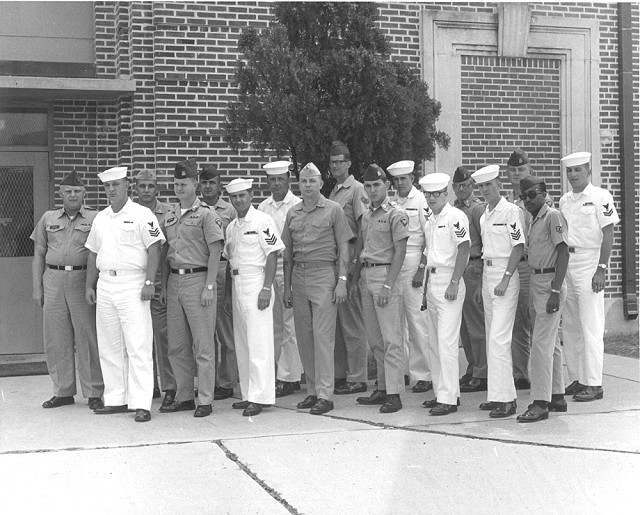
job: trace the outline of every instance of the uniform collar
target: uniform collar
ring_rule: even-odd
[[[242,222],[243,223],[251,222],[253,218],[256,209],[251,205],[248,210],[244,217],[240,219],[238,216],[238,220]]]
[[[499,201],[493,210],[490,210],[488,202],[486,209],[488,213],[499,212],[500,212],[505,209],[508,203],[507,199],[505,197],[501,197]]]
[[[65,207],[63,207],[58,210],[57,218],[62,218],[65,214],[70,220],[71,218],[66,212],[64,208]],[[84,206],[81,206],[80,210],[76,213],[76,217],[78,214],[84,218],[86,218],[86,210]]]
[[[356,181],[353,175],[350,174],[345,180],[344,182],[340,184],[336,184],[333,191],[336,192],[340,190],[342,188],[348,188],[352,186]]]
[[[127,200],[121,210],[116,213],[114,213],[111,205],[110,205],[105,209],[106,213],[112,216],[117,216],[121,214],[127,214],[130,210],[131,206],[133,206],[133,202],[131,198],[127,198]]]
[[[587,196],[591,194],[594,188],[593,183],[589,182],[583,191],[579,193],[576,193],[572,190],[570,193],[572,200],[578,200],[582,195],[586,195]]]
[[[284,204],[290,204],[296,196],[290,191],[292,190],[288,190],[287,193],[284,198],[281,202]],[[273,198],[273,194],[271,196],[267,198],[267,203],[268,203],[275,206],[278,202]]]
[[[311,211],[318,207],[324,208],[326,205],[326,200],[325,198],[321,193],[316,204],[313,208],[308,211]],[[304,199],[302,199],[302,201],[291,208],[291,209],[295,209],[300,211],[304,210]]]
[[[405,200],[411,198],[413,198],[420,193],[416,187],[414,186],[413,185],[410,191],[407,195],[407,196],[402,199]],[[398,199],[402,198],[398,194]]]
[[[467,199],[463,201],[456,198],[454,201],[454,205],[455,207],[459,207],[463,206],[465,207],[469,207],[472,203],[477,202],[477,199],[472,193]]]
[[[382,203],[376,208],[373,207],[373,204],[370,205],[369,208],[372,212],[374,212],[378,209],[382,209],[383,211],[388,212],[395,205],[391,204],[391,201],[388,196],[386,196]]]
[[[230,207],[230,203],[227,202],[219,196],[215,204],[209,207],[211,207],[215,209],[219,208],[223,209],[228,207],[229,205]]]
[[[440,213],[436,215],[429,207],[429,210],[434,218],[438,219],[447,213],[452,207],[447,201],[444,206]]]
[[[186,212],[185,213],[189,211],[195,211],[201,206],[207,207],[209,206],[198,198],[197,197],[191,207],[187,208]],[[178,203],[177,202],[172,210],[176,213],[181,213],[182,208],[180,202],[179,202]]]
[[[536,217],[532,220],[532,224],[546,216],[550,209],[548,205],[545,201],[540,209]]]

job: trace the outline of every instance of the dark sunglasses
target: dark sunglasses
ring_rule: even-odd
[[[539,195],[543,192],[532,191],[528,191],[527,193],[519,195],[519,198],[524,201],[528,198],[528,199],[533,200]]]

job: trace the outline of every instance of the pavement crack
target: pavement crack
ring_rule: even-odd
[[[222,451],[224,452],[228,459],[232,461],[274,499],[292,514],[296,515],[300,515],[300,512],[287,501],[281,494],[271,487],[263,480],[256,475],[246,464],[242,462],[236,454],[231,451],[219,440],[212,442],[219,446]]]

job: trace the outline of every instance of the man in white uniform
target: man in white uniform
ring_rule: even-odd
[[[483,243],[483,257],[482,296],[485,313],[485,319],[488,372],[488,389],[487,402],[480,404],[480,410],[490,410],[490,418],[502,418],[516,414],[516,392],[512,372],[511,339],[519,292],[519,278],[517,267],[523,253],[525,240],[522,211],[516,206],[500,196],[499,165],[488,165],[471,174],[487,204],[485,212],[481,219],[481,235]]]
[[[136,409],[135,422],[149,422],[153,390],[153,334],[150,303],[155,293],[154,282],[160,259],[161,246],[165,239],[159,227],[157,219],[150,209],[132,202],[128,197],[127,167],[114,167],[97,175],[103,183],[111,205],[97,214],[85,245],[89,250],[85,298],[91,304],[97,304],[96,319],[99,355],[105,385],[104,396],[104,407],[93,410],[97,414],[114,414]]]
[[[283,300],[284,286],[284,275],[281,256],[279,251],[275,278],[273,283],[274,289],[273,315],[274,319],[274,351],[276,371],[276,397],[283,397],[291,394],[300,389],[300,381],[303,370],[302,364],[298,349],[292,310],[284,308]],[[290,191],[289,180],[289,161],[277,161],[266,164],[264,168],[267,175],[267,182],[272,195],[259,204],[258,210],[268,214],[273,219],[279,236],[282,232],[287,213],[291,207],[302,201]]]
[[[602,375],[604,346],[603,341],[605,317],[604,306],[604,290],[606,283],[606,276],[613,240],[613,226],[620,221],[611,195],[607,190],[595,186],[590,182],[591,170],[590,164],[591,154],[587,152],[576,152],[565,157],[561,160],[572,189],[560,199],[560,210],[568,221],[568,241],[570,256],[567,274],[567,299],[563,321],[563,342],[569,376],[571,383],[566,391],[574,400],[584,402],[603,398]]]
[[[424,229],[426,221],[425,215],[428,209],[427,202],[424,196],[413,184],[414,161],[404,160],[391,165],[386,169],[391,176],[398,195],[396,201],[399,206],[406,211],[409,221],[409,237],[407,244],[405,259],[398,280],[403,312],[403,320],[407,325],[402,327],[405,340],[405,348],[408,349],[409,372],[411,380],[417,382],[412,388],[413,393],[423,393],[432,389],[431,373],[428,365],[427,346],[427,314],[420,310],[422,295],[422,287],[425,275],[426,257],[423,253],[425,248],[425,236]]]
[[[429,359],[433,374],[435,399],[424,403],[425,407],[431,407],[430,415],[441,416],[456,412],[460,392],[459,377],[458,345],[466,287],[462,278],[469,258],[470,242],[468,219],[465,213],[447,203],[448,189],[450,175],[442,173],[433,173],[421,178],[419,182],[425,193],[429,209],[425,231],[427,251],[427,262],[428,280],[425,288],[428,318],[428,339]]]
[[[285,248],[273,220],[269,215],[257,210],[251,204],[252,198],[251,189],[253,179],[234,179],[226,187],[230,200],[238,215],[228,226],[224,254],[230,264],[226,285],[232,284],[234,332],[242,401],[232,404],[234,409],[243,409],[243,416],[254,416],[275,402],[275,384],[272,285],[276,270],[278,252]],[[227,286],[227,292],[231,295],[231,288]]]

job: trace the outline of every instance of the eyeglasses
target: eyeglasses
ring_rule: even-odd
[[[336,166],[343,163],[348,162],[348,160],[334,160],[329,162],[329,166]]]
[[[438,191],[434,192],[424,192],[425,197],[429,197],[438,198],[442,195],[446,193],[446,191]]]
[[[528,199],[533,200],[539,195],[543,192],[532,191],[528,191],[527,193],[519,195],[519,198],[524,201]]]

